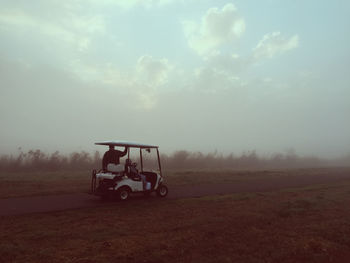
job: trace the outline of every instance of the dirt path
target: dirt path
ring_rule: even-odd
[[[279,190],[288,188],[301,187],[316,184],[320,184],[336,182],[340,182],[343,180],[350,180],[350,176],[349,169],[329,174],[315,175],[297,175],[266,179],[257,179],[231,183],[205,184],[170,187],[169,192],[168,199],[173,199],[193,197],[199,197],[211,195],[249,192],[262,192]],[[0,216],[19,215],[24,214],[56,211],[99,206],[106,205],[106,202],[102,202],[99,198],[88,194],[80,193],[71,194],[48,196],[27,197],[4,199],[0,199]]]

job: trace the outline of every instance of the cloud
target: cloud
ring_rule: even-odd
[[[135,7],[140,6],[148,8],[155,6],[162,6],[175,2],[174,0],[88,0],[89,3],[95,5],[105,5],[103,6],[110,5],[116,5],[126,9],[134,8]],[[78,0],[76,1],[82,2],[86,2],[86,0]]]
[[[236,7],[232,4],[226,4],[221,10],[217,8],[210,8],[204,16],[200,24],[193,21],[184,21],[183,24],[184,33],[187,38],[189,46],[201,55],[209,52],[216,48],[217,48],[224,44],[230,43],[240,38],[245,30],[245,21],[238,13]]]
[[[205,56],[203,61],[206,68],[210,68],[212,72],[216,72],[216,77],[218,72],[223,76],[227,75],[237,79],[240,75],[251,68],[255,63],[278,56],[288,51],[298,47],[299,39],[298,34],[288,38],[283,36],[280,32],[273,32],[275,33],[266,34],[260,42],[256,46],[253,50],[252,53],[246,56],[241,56],[235,53],[231,53],[216,51],[209,55]],[[214,76],[209,71],[208,74]]]
[[[53,42],[57,48],[62,44],[67,47],[79,52],[86,51],[89,47],[91,41],[96,35],[105,34],[105,25],[103,17],[95,15],[93,16],[87,16],[71,15],[67,12],[62,12],[61,15],[56,15],[49,17],[43,17],[38,14],[29,12],[31,10],[10,9],[0,11],[0,28],[12,32],[21,32],[21,30],[28,33],[29,32],[33,35],[39,35],[45,39],[41,43],[46,43],[51,46]]]
[[[195,70],[193,82],[193,86],[195,90],[201,91],[205,93],[215,93],[227,90],[231,90],[240,86],[240,78],[236,76],[230,74],[225,71],[219,70],[217,68],[209,67],[203,67]]]
[[[218,53],[212,55],[205,58],[205,60],[204,60],[209,67],[215,68],[218,70],[223,71],[229,74],[237,75],[248,68],[251,64],[250,58],[246,57],[242,57],[237,54],[232,54],[222,53],[218,52]]]
[[[286,38],[281,36],[279,32],[265,35],[254,49],[251,55],[245,57],[220,49],[226,45],[230,45],[241,37],[245,30],[245,22],[233,4],[227,4],[221,8],[210,8],[204,15],[199,23],[192,21],[183,22],[184,28],[189,45],[203,57],[202,65],[196,65],[197,69],[182,72],[183,76],[179,77],[182,65],[175,67],[165,58],[159,58],[149,55],[144,55],[134,59],[127,67],[123,66],[123,58],[119,53],[115,53],[110,57],[102,56],[95,56],[99,50],[103,55],[112,43],[105,44],[113,30],[104,23],[111,21],[106,20],[107,16],[96,15],[96,10],[105,10],[108,5],[112,5],[114,11],[118,12],[120,6],[131,7],[141,5],[162,5],[174,2],[173,0],[164,1],[160,0],[138,1],[89,0],[85,6],[83,0],[77,0],[66,3],[55,1],[50,2],[39,0],[36,5],[27,4],[15,5],[0,12],[0,30],[7,27],[10,33],[21,35],[23,40],[31,34],[35,40],[34,44],[40,43],[44,48],[43,52],[37,48],[38,57],[45,56],[54,66],[73,73],[87,84],[91,83],[117,90],[125,95],[129,93],[140,100],[140,107],[154,108],[159,93],[173,87],[185,90],[194,88],[208,93],[227,90],[242,84],[240,72],[249,68],[255,60],[269,58],[292,48],[298,43],[298,37]],[[92,44],[100,44],[100,50],[92,48]],[[39,15],[41,4],[44,9],[43,16]],[[27,56],[34,65],[36,61],[31,60],[31,56]],[[38,45],[29,45],[34,49]],[[47,46],[49,51],[44,52]],[[27,49],[28,53],[34,52]]]
[[[171,68],[171,67],[167,59],[156,59],[151,56],[147,55],[144,55],[139,58],[137,62],[137,70],[138,76],[142,82],[149,86],[156,88],[157,87],[162,85],[166,83],[168,78],[168,74]]]
[[[264,35],[262,39],[253,50],[253,58],[256,60],[264,59],[268,58],[272,58],[276,56],[284,53],[290,50],[297,48],[299,44],[299,36],[297,35],[288,38],[283,36],[280,32],[275,32]]]
[[[166,84],[168,81],[169,75],[174,66],[165,58],[155,58],[149,55],[141,55],[131,69],[127,70],[122,70],[112,63],[96,64],[98,63],[87,63],[82,60],[73,60],[70,64],[70,71],[75,73],[82,81],[90,81],[114,86],[114,85],[123,87],[127,86],[129,87],[135,85],[131,83],[137,83],[149,89],[155,89]]]
[[[142,55],[138,60],[136,66],[136,70],[134,74],[133,88],[135,89],[138,100],[137,108],[150,109],[154,108],[157,103],[159,88],[164,87],[168,80],[170,72],[173,68],[167,59],[163,58],[158,59],[148,55]]]
[[[97,85],[102,85],[110,89],[115,90],[125,95],[129,94],[132,97],[138,101],[134,104],[135,108],[142,109],[152,109],[156,104],[159,91],[168,84],[169,78],[173,71],[174,67],[166,58],[155,58],[149,55],[141,55],[131,69],[127,70],[123,70],[112,63],[100,64],[91,64],[84,62],[81,60],[73,60],[70,66],[70,71],[75,73],[81,80],[89,83],[93,82]]]

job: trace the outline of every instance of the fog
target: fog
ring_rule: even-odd
[[[349,1],[302,1],[284,2],[267,0],[256,3],[249,1],[83,1],[77,0],[67,3],[39,0],[33,2],[0,0],[0,119],[0,154],[16,154],[37,148],[49,154],[57,150],[63,153],[105,151],[103,147],[93,145],[98,140],[125,140],[159,145],[162,153],[170,154],[179,150],[208,153],[217,152],[226,155],[232,153],[239,155],[254,150],[261,156],[292,152],[302,156],[318,156],[322,158],[335,158],[350,154],[350,51],[350,22],[347,12],[350,7]]]

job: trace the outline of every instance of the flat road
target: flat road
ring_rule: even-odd
[[[175,186],[169,186],[169,193],[166,199],[175,199],[207,196],[212,195],[219,195],[235,193],[252,192],[264,192],[280,190],[291,188],[303,187],[318,184],[335,183],[350,180],[350,169],[338,169],[333,171],[328,174],[302,175],[283,176],[274,178],[264,179],[252,179],[244,181],[225,183]],[[0,199],[0,216],[20,215],[34,213],[50,212],[81,208],[94,207],[106,205],[106,202],[101,201],[100,198],[84,193],[77,193],[73,194],[56,195]]]

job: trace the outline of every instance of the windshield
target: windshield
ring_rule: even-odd
[[[153,171],[160,172],[160,166],[159,168],[158,158],[157,149],[152,148],[150,149],[141,149],[142,155],[143,171]]]

